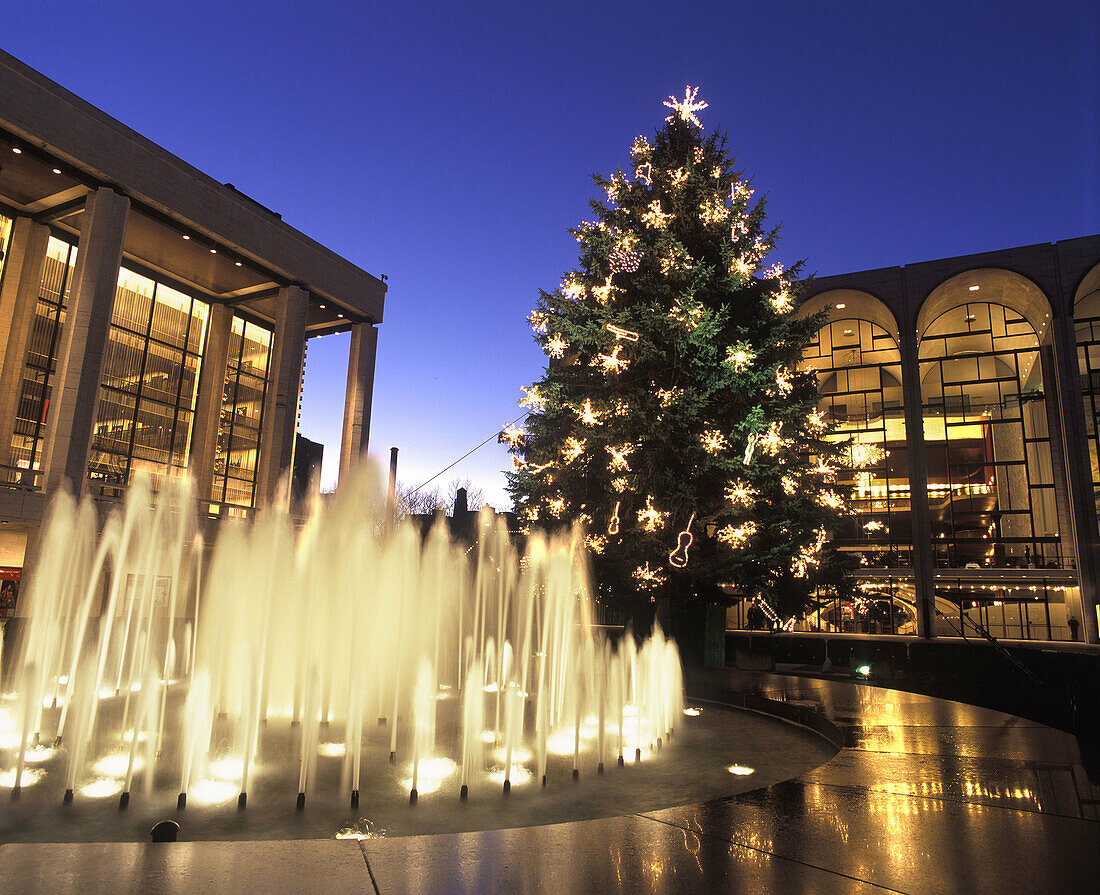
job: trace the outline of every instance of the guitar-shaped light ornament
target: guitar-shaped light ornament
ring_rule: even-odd
[[[669,555],[669,563],[676,568],[685,568],[688,563],[688,550],[693,542],[693,536],[690,531],[694,518],[693,512],[684,530],[679,533],[677,546]]]
[[[617,501],[615,507],[608,529],[608,534],[614,536],[619,534],[619,510],[621,501]]]

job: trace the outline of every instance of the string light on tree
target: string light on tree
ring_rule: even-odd
[[[535,413],[540,413],[544,411],[546,407],[546,402],[541,392],[537,386],[521,387],[521,389],[524,393],[524,397],[520,401],[520,406],[528,408]]]
[[[647,532],[654,532],[659,528],[663,526],[670,513],[657,510],[653,507],[651,495],[647,495],[647,502],[645,508],[638,511],[637,515],[638,521]]]
[[[703,431],[700,436],[700,441],[704,449],[709,453],[716,454],[725,450],[728,443],[726,438],[722,432],[716,429]]]
[[[629,471],[630,467],[627,458],[634,450],[633,444],[623,444],[621,445],[609,445],[607,449],[611,457],[610,468],[613,471]]]
[[[588,538],[602,598],[627,603],[657,586],[674,600],[728,583],[742,593],[766,595],[789,618],[801,596],[790,588],[790,567],[815,545],[814,531],[832,529],[843,510],[829,507],[830,495],[846,493],[818,468],[834,470],[851,445],[830,434],[830,418],[815,406],[809,377],[798,374],[803,352],[823,324],[818,317],[793,315],[800,275],[771,262],[777,234],[765,224],[764,199],[757,198],[728,151],[725,134],[704,132],[700,120],[706,104],[692,87],[661,111],[668,118],[653,139],[635,139],[623,170],[596,179],[592,212],[570,232],[579,243],[577,263],[554,290],[541,292],[537,303],[538,343],[553,360],[533,389],[543,409],[527,414],[527,436],[512,451],[530,462],[509,473],[509,488],[520,507],[535,505],[553,523],[552,501],[563,499],[562,523],[593,515],[609,529]],[[719,548],[697,549],[694,521],[720,536]],[[819,557],[836,555],[823,547],[806,577],[831,574]],[[547,458],[556,462],[552,470],[533,472]]]
[[[751,520],[738,525],[727,525],[719,529],[716,535],[718,540],[735,549],[742,548],[757,531],[759,526]]]
[[[526,430],[509,423],[501,431],[498,436],[498,442],[507,444],[511,448],[516,448],[520,446],[527,435]]]
[[[707,109],[709,104],[697,99],[699,87],[693,88],[689,86],[685,88],[685,96],[683,100],[679,100],[673,95],[668,96],[670,101],[663,102],[665,106],[671,109],[683,120],[689,122],[697,127],[701,127],[701,123],[695,113]],[[666,123],[672,120],[673,116],[668,116]]]
[[[621,344],[615,344],[611,353],[599,355],[599,361],[606,373],[620,372],[627,368],[629,361],[625,358],[620,356]]]

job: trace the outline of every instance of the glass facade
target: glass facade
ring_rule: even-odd
[[[155,483],[165,474],[186,469],[209,305],[153,279],[123,268],[119,276],[105,356],[89,462],[89,477],[109,485],[124,485],[138,469],[149,473]]]
[[[39,295],[28,343],[28,348],[11,446],[12,466],[27,470],[39,471],[43,460],[46,418],[50,397],[50,379],[55,371],[57,350],[77,254],[76,247],[51,235],[48,242]],[[9,471],[9,478],[18,479],[19,472]]]
[[[930,325],[919,345],[928,483],[935,565],[956,568],[1066,568],[1071,560],[1061,552],[1039,339],[1030,323],[1014,311],[997,304],[969,303],[945,312]]]
[[[212,500],[234,506],[249,507],[253,504],[272,335],[270,331],[250,321],[233,317],[229,351],[216,450],[214,482],[210,496]]]
[[[1100,520],[1100,442],[1098,438],[1098,421],[1100,417],[1100,292],[1094,292],[1079,303],[1075,311],[1075,326],[1080,380],[1084,406],[1084,419],[1087,436],[1093,488],[1098,520]]]

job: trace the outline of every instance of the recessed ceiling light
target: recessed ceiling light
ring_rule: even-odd
[[[62,173],[60,169],[56,167],[52,169],[52,173],[56,175],[60,175]]]
[[[236,263],[235,261],[235,266],[240,267],[242,266],[242,262],[238,261]]]
[[[15,154],[22,154],[22,150],[18,147],[12,147],[12,152]]]
[[[839,303],[834,307],[839,310],[843,309],[847,306],[843,303]]]
[[[192,238],[188,235],[185,234],[181,237],[185,240],[189,240]]]
[[[969,292],[970,291],[978,291],[980,287],[980,286],[976,284],[973,284],[968,287]]]
[[[341,313],[339,313],[336,315],[340,318],[342,318],[345,316]]]
[[[212,254],[217,254],[217,250],[214,248],[212,248],[208,251]]]
[[[966,319],[968,322],[977,320],[975,319],[977,318],[973,315],[967,315]]]
[[[323,309],[327,308],[325,304],[319,304],[319,308]]]
[[[847,336],[853,335],[853,330],[851,329],[847,329],[843,331],[843,334]]]

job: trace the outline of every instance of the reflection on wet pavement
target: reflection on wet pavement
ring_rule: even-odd
[[[362,844],[380,892],[432,891],[599,892],[871,892],[940,893],[1097,892],[1093,855],[1100,844],[1096,789],[1085,776],[1073,736],[995,711],[860,684],[728,671],[689,677],[689,691],[698,698],[721,699],[724,693],[749,692],[819,711],[844,731],[846,746],[833,760],[797,778],[725,799],[611,820],[446,837],[384,840]]]

